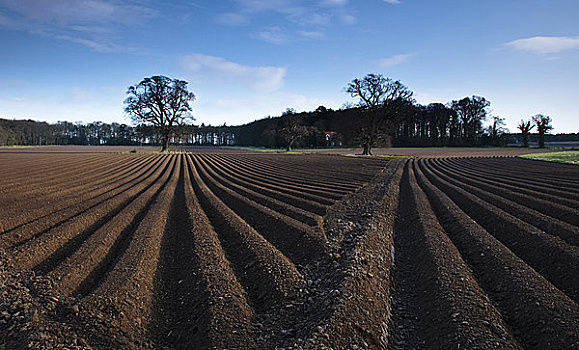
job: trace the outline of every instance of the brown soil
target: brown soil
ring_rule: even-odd
[[[35,348],[102,349],[118,348],[315,349],[495,348],[570,349],[579,346],[579,247],[579,167],[511,158],[516,150],[449,149],[443,155],[423,150],[399,150],[394,153],[418,158],[358,158],[324,154],[280,154],[204,148],[172,155],[130,153],[124,148],[99,149],[100,154],[83,147],[0,150],[0,349]]]
[[[460,157],[512,157],[525,154],[538,153],[553,152],[553,150],[536,148],[508,147],[499,148],[489,147],[443,147],[421,148],[401,148],[394,147],[390,148],[372,148],[372,154],[376,156],[389,156],[415,158],[437,158]],[[313,149],[303,150],[296,150],[297,152],[330,154],[353,155],[358,155],[362,153],[362,148],[337,148],[333,149],[323,149],[317,150]]]

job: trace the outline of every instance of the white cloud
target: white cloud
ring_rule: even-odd
[[[261,94],[237,94],[224,96],[216,93],[213,97],[209,92],[205,93],[201,90],[199,97],[194,106],[194,113],[197,120],[196,123],[203,123],[217,125],[223,124],[225,122],[229,125],[238,125],[246,123],[269,116],[278,116],[288,108],[292,108],[299,112],[315,110],[318,106],[323,105],[329,108],[336,108],[341,105],[337,102],[319,98],[309,97],[291,92],[283,91]]]
[[[383,0],[383,1],[388,3],[391,4],[399,4],[402,2],[399,0]]]
[[[143,20],[157,15],[156,11],[146,7],[134,4],[134,2],[126,0],[122,1],[98,0],[0,0],[0,6],[6,12],[31,25],[50,25],[58,27],[67,27],[72,25],[87,24],[87,23],[103,25],[113,23],[118,23],[127,25],[139,23]]]
[[[249,18],[245,15],[238,13],[225,13],[218,15],[216,18],[216,22],[219,24],[234,26],[245,25],[249,23]]]
[[[300,31],[299,33],[302,37],[310,39],[320,39],[325,37],[325,35],[323,32],[315,31]]]
[[[348,25],[352,25],[356,23],[357,22],[357,18],[355,16],[347,14],[343,14],[339,16],[341,17],[340,18],[344,24]]]
[[[74,42],[88,47],[96,51],[107,52],[127,51],[124,45],[114,44],[115,33],[119,33],[126,29],[144,24],[149,19],[158,16],[158,12],[145,6],[137,5],[134,1],[128,0],[113,1],[109,0],[0,0],[0,27],[4,27],[14,30],[19,30],[47,37]]]
[[[273,26],[266,28],[257,33],[253,35],[254,37],[273,44],[284,44],[290,41],[290,36],[286,33],[284,29],[278,26]]]
[[[383,67],[390,67],[398,65],[403,63],[407,61],[412,57],[416,55],[416,53],[411,53],[407,54],[402,54],[396,55],[386,58],[380,60],[380,65]]]
[[[253,38],[276,44],[282,44],[305,38],[303,33],[323,33],[337,22],[349,25],[355,23],[356,19],[348,5],[348,0],[319,0],[315,1],[307,0],[234,0],[238,7],[233,11],[220,14],[214,19],[217,23],[225,25],[232,25],[248,24],[257,17],[267,16],[271,23],[278,23],[274,26],[266,27],[257,33],[252,35]],[[326,35],[314,35],[319,40]],[[305,35],[311,40],[314,37]]]
[[[190,82],[191,89],[198,96],[193,106],[193,113],[196,119],[196,123],[203,123],[215,125],[226,123],[230,125],[238,125],[269,116],[278,116],[289,107],[299,111],[315,110],[320,104],[332,108],[337,108],[342,103],[325,98],[319,98],[315,96],[306,96],[288,90],[285,86],[286,68],[271,66],[250,66],[230,61],[224,58],[200,54],[191,54],[180,58],[179,63],[183,71],[181,76]]]
[[[259,92],[272,92],[280,89],[284,84],[284,80],[286,73],[286,68],[269,66],[249,66],[229,61],[223,58],[213,56],[198,54],[192,54],[180,58],[180,64],[185,71],[193,74],[193,80],[200,79],[205,83],[215,85],[234,85],[252,89]]]
[[[22,30],[20,22],[14,20],[10,18],[1,12],[0,13],[0,27],[7,27],[13,29]]]
[[[325,0],[321,2],[322,5],[329,6],[345,6],[348,2],[348,0]]]
[[[289,0],[234,0],[241,8],[244,12],[255,13],[261,12],[272,11],[286,8],[294,6],[295,1]]]
[[[125,46],[119,45],[113,42],[107,42],[103,40],[100,41],[66,35],[55,35],[54,38],[71,42],[83,45],[89,47],[95,51],[104,53],[119,52],[135,52],[138,50],[136,49]]]
[[[326,27],[330,25],[332,17],[330,13],[324,13],[313,11],[310,9],[293,9],[287,16],[287,18],[291,23],[296,24],[302,27]]]
[[[567,50],[579,49],[579,37],[572,37],[562,36],[558,37],[552,36],[537,36],[533,37],[515,40],[505,44],[517,50],[532,52],[542,54],[549,54],[556,53]]]

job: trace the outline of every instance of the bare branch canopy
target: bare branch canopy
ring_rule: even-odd
[[[169,78],[165,76],[154,76],[144,79],[137,84],[128,88],[127,93],[128,96],[124,102],[126,106],[125,111],[135,123],[140,124],[152,125],[158,130],[161,136],[162,146],[162,151],[165,152],[168,150],[169,141],[175,133],[177,128],[186,124],[194,119],[191,113],[192,109],[190,103],[195,100],[195,94],[187,90],[188,82],[181,80]]]
[[[363,154],[367,155],[371,154],[371,148],[380,140],[388,137],[387,133],[392,129],[398,119],[402,118],[405,113],[408,113],[413,103],[413,92],[399,81],[386,78],[380,74],[370,73],[360,79],[354,79],[347,86],[345,91],[353,97],[359,98],[358,107],[366,111],[360,118],[360,129],[358,133],[358,138],[360,143],[363,148]]]

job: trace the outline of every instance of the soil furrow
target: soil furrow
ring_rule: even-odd
[[[437,163],[442,167],[453,170],[454,172],[478,179],[490,180],[491,185],[494,179],[508,185],[531,190],[537,193],[544,193],[564,199],[569,199],[573,201],[579,201],[579,191],[573,191],[570,187],[563,190],[561,182],[549,182],[550,180],[546,175],[542,180],[536,181],[529,180],[523,176],[516,177],[512,172],[505,171],[500,174],[491,174],[492,169],[502,166],[497,163],[495,159],[490,159],[484,164],[476,166],[460,163],[460,160],[452,159],[446,159],[443,161],[439,159]]]
[[[35,194],[48,195],[59,193],[62,191],[67,192],[69,188],[84,184],[87,177],[91,177],[91,174],[103,171],[111,161],[115,164],[122,163],[122,159],[109,160],[108,163],[103,159],[93,162],[99,165],[75,168],[76,172],[68,171],[64,172],[59,168],[53,169],[44,173],[45,176],[42,180],[30,182],[27,179],[26,184],[14,185],[11,186],[12,189],[20,189],[16,192],[14,192],[12,196],[10,190],[6,191],[6,198],[5,205],[11,206],[16,202],[25,201],[29,201],[34,204],[34,198]],[[70,183],[66,183],[61,180],[64,178],[70,179]],[[25,175],[24,178],[29,177]]]
[[[325,197],[329,199],[338,200],[347,192],[343,191],[338,191],[327,189],[323,189],[318,186],[310,185],[310,181],[307,177],[299,178],[295,178],[293,181],[287,177],[284,177],[277,174],[261,172],[256,169],[248,167],[242,167],[235,163],[230,163],[231,169],[235,168],[236,169],[247,177],[257,181],[260,183],[265,183],[277,186],[282,186],[285,188],[295,190],[324,198]]]
[[[478,169],[485,170],[484,174],[494,176],[501,179],[505,177],[505,173],[509,174],[508,180],[522,181],[534,183],[540,185],[544,184],[558,188],[562,185],[574,192],[579,191],[579,182],[570,180],[577,170],[572,167],[565,170],[559,175],[557,171],[566,167],[562,164],[557,166],[557,169],[553,169],[551,162],[546,162],[517,158],[499,159],[495,159],[495,166],[489,167],[485,160],[480,160],[472,159],[457,159],[456,162],[466,162],[466,164],[470,164],[467,168],[480,173]]]
[[[559,218],[579,209],[579,167],[507,157],[468,157],[473,154],[516,154],[515,150],[461,151],[402,150],[403,154],[460,155],[464,158],[433,159],[356,158],[330,154],[290,154],[255,152],[250,150],[186,147],[172,154],[128,154],[128,148],[86,147],[58,147],[0,151],[0,275],[0,348],[176,349],[311,349],[486,348],[573,349],[579,344],[579,280],[574,276],[579,269],[578,226]]]
[[[494,186],[490,187],[465,177],[454,172],[446,171],[435,164],[430,163],[431,170],[443,179],[473,194],[489,203],[530,224],[541,230],[553,235],[558,236],[570,244],[577,246],[579,245],[579,228],[529,208],[523,205],[508,199],[512,193],[511,191],[499,188]],[[502,196],[497,195],[502,192]]]
[[[29,236],[36,235],[53,227],[63,223],[73,217],[83,213],[97,204],[133,186],[149,175],[162,159],[159,159],[148,163],[146,168],[138,168],[123,182],[112,182],[96,191],[88,191],[67,202],[66,200],[61,205],[47,206],[40,211],[24,212],[17,220],[5,222],[6,228],[10,227],[6,232],[8,238],[11,230],[22,236]],[[21,234],[25,231],[25,235]],[[9,239],[4,240],[9,242]],[[21,224],[17,223],[25,222]]]
[[[293,262],[305,265],[311,260],[321,255],[326,254],[325,247],[326,238],[320,227],[314,228],[244,197],[219,183],[207,173],[200,159],[195,159],[196,165],[201,177],[210,190],[214,193],[232,210]]]
[[[74,160],[68,156],[64,156],[64,161],[59,162],[59,166],[56,170],[53,164],[47,162],[46,167],[38,166],[37,168],[37,160],[32,160],[30,166],[23,168],[27,170],[16,169],[18,172],[10,174],[13,182],[8,182],[2,185],[1,189],[10,188],[17,184],[21,184],[23,180],[33,180],[32,184],[54,180],[58,178],[58,173],[55,174],[51,172],[57,170],[63,174],[69,174],[89,166],[94,162],[93,166],[99,166],[96,164],[107,161],[101,157],[91,155],[75,158]],[[32,168],[34,171],[30,172]]]
[[[161,242],[166,228],[169,210],[177,185],[178,177],[181,167],[181,162],[176,161],[177,156],[171,158],[171,171],[167,170],[167,181],[154,199],[147,213],[139,223],[132,235],[126,248],[111,269],[107,269],[106,274],[101,283],[86,297],[81,302],[82,307],[94,307],[108,314],[113,321],[113,326],[117,326],[134,339],[145,339],[152,320],[152,305],[154,290],[154,278],[159,262]]]
[[[265,196],[271,197],[315,214],[322,216],[326,213],[327,206],[311,200],[277,190],[264,187],[244,180],[230,171],[230,170],[219,158],[215,157],[209,163],[212,165],[215,172],[229,181],[238,185],[246,188]]]
[[[183,164],[176,193],[171,206],[168,223],[161,247],[160,260],[155,279],[156,283],[153,305],[153,323],[149,331],[156,340],[156,347],[203,349],[212,348],[226,348],[232,344],[240,344],[239,348],[251,349],[256,347],[251,324],[253,312],[246,299],[244,290],[237,280],[222,249],[217,235],[211,226],[195,197],[189,174],[188,163],[182,156]]]
[[[485,293],[481,290],[467,265],[436,219],[425,195],[418,186],[410,160],[406,165],[401,185],[399,210],[394,229],[394,260],[392,276],[391,295],[392,310],[388,345],[390,349],[405,348],[442,348],[446,349],[475,348],[521,348],[508,330],[498,311],[493,307]]]
[[[38,179],[29,174],[25,185],[21,185],[16,194],[24,196],[28,195],[28,189],[35,190],[54,187],[57,188],[62,187],[62,177],[72,173],[75,169],[77,174],[83,175],[72,179],[68,182],[69,187],[74,187],[78,185],[82,185],[86,183],[102,177],[106,177],[138,162],[145,160],[145,157],[142,156],[138,157],[133,157],[127,162],[127,158],[95,159],[89,162],[90,166],[77,166],[70,170],[65,168],[67,163],[59,164],[56,169],[53,163],[51,168],[44,171],[38,171]],[[5,184],[6,187],[14,187],[9,184]]]
[[[310,178],[311,168],[302,169],[302,165],[294,161],[287,168],[282,165],[283,159],[265,159],[265,157],[259,157],[259,159],[246,159],[242,162],[234,160],[232,161],[242,168],[263,174],[273,178],[277,181],[287,181],[290,183],[299,183],[308,178],[312,181],[305,184],[308,188],[315,189],[319,187],[323,187],[332,192],[339,193],[350,191],[358,187],[352,183],[348,183],[336,178],[328,179],[322,173],[318,173],[315,178]],[[317,163],[315,166],[320,167]],[[271,166],[272,162],[275,166]],[[263,161],[267,161],[265,164]]]
[[[280,307],[282,303],[301,298],[306,285],[305,281],[293,263],[227,206],[210,190],[201,178],[193,162],[189,158],[192,184],[200,204],[218,235],[227,257],[237,277],[247,292],[251,306],[259,312],[275,306]]]
[[[16,201],[18,205],[14,207],[14,213],[7,212],[7,215],[13,216],[14,214],[18,215],[17,207],[27,206],[31,212],[34,208],[38,212],[46,212],[47,203],[53,202],[51,206],[57,210],[63,208],[78,199],[79,195],[85,197],[88,191],[96,191],[101,188],[109,186],[116,182],[120,182],[138,167],[141,167],[149,163],[147,159],[140,159],[140,163],[137,163],[120,165],[113,171],[109,174],[105,176],[101,175],[99,171],[95,170],[96,175],[88,177],[83,174],[78,174],[82,181],[75,185],[67,181],[64,187],[60,177],[61,185],[52,189],[42,186],[23,196],[16,194]]]
[[[576,301],[579,296],[579,280],[574,277],[574,271],[579,271],[579,252],[577,247],[572,246],[555,236],[549,235],[524,222],[458,187],[451,184],[434,174],[423,161],[418,161],[421,170],[431,182],[444,192],[467,214],[529,265],[539,272],[552,283]]]
[[[426,193],[435,212],[445,230],[474,273],[477,281],[497,306],[514,335],[525,348],[545,349],[550,348],[572,348],[579,340],[579,308],[572,300],[556,288],[468,216],[446,195],[428,181],[419,168],[415,167],[419,184]]]
[[[70,241],[36,268],[44,272],[51,271],[50,277],[57,281],[57,288],[62,295],[87,295],[107,271],[107,266],[112,266],[114,261],[119,257],[126,248],[136,227],[144,218],[157,195],[169,178],[170,171],[166,170],[154,181],[150,187],[144,189],[129,202],[122,206],[122,209],[87,237],[80,235]]]
[[[476,176],[465,176],[472,182],[476,183],[478,187],[484,188],[486,190],[505,197],[517,199],[520,202],[527,203],[529,198],[533,198],[533,204],[528,205],[540,205],[546,203],[548,205],[554,203],[558,205],[555,209],[561,207],[567,215],[571,215],[566,212],[579,207],[579,201],[576,199],[571,199],[559,194],[551,194],[536,188],[530,189],[521,183],[509,184],[511,181],[498,177],[494,177],[490,178],[486,176],[474,175]],[[464,173],[463,169],[450,168],[454,174],[460,175]],[[550,207],[545,207],[547,212],[555,210]],[[435,160],[430,160],[431,163],[440,163]],[[503,192],[508,190],[508,196]],[[492,167],[492,162],[488,165]],[[561,193],[566,191],[557,191]],[[561,183],[559,188],[562,189]],[[575,212],[575,216],[579,215]],[[579,171],[577,175],[579,176]]]
[[[241,179],[255,186],[257,186],[271,190],[289,194],[289,195],[308,200],[313,201],[322,206],[332,205],[335,201],[335,200],[320,195],[302,191],[294,187],[290,188],[280,184],[270,183],[255,175],[251,176],[240,170],[232,163],[224,163],[224,167],[227,167],[229,174],[239,179]]]
[[[91,209],[86,214],[77,216],[61,225],[54,228],[39,236],[29,240],[15,248],[14,258],[14,262],[22,268],[30,268],[39,264],[79,235],[88,237],[92,233],[120,211],[128,203],[137,195],[144,192],[155,181],[149,177],[147,180],[121,193],[109,200],[101,203]],[[164,168],[169,165],[165,163],[156,171],[162,173]],[[83,242],[80,239],[78,243]]]
[[[361,170],[356,163],[361,162],[364,168],[375,166],[377,171],[384,166],[384,159],[347,159],[343,157],[331,156],[318,156],[316,160],[304,155],[298,155],[280,158],[279,156],[267,155],[263,154],[258,156],[246,157],[237,160],[254,167],[265,167],[270,171],[277,173],[284,173],[299,178],[310,178],[312,166],[319,169],[316,175],[315,181],[323,185],[330,183],[345,187],[351,190],[357,186],[357,184],[370,180],[373,176],[374,171],[369,174],[355,170]],[[338,179],[334,176],[337,171],[341,175]],[[321,162],[324,166],[320,167]],[[228,157],[224,154],[223,157]]]
[[[212,161],[204,161],[203,159],[199,159],[204,168],[210,176],[224,186],[257,203],[261,204],[295,219],[311,226],[318,226],[321,222],[321,217],[292,205],[292,203],[287,203],[279,201],[272,197],[260,194],[246,187],[234,183],[223,177],[215,171],[215,165],[210,162]]]
[[[349,159],[345,157],[326,155],[318,155],[315,159],[307,155],[290,155],[281,158],[274,155],[264,155],[259,157],[247,157],[249,162],[260,162],[262,166],[268,167],[269,171],[291,176],[297,179],[310,177],[312,168],[318,168],[314,183],[323,186],[332,185],[349,191],[353,190],[363,183],[371,179],[375,171],[365,172],[368,168],[378,170],[384,166],[384,160],[375,160]],[[340,174],[340,177],[335,177],[336,172]]]
[[[158,167],[159,162],[154,162],[144,173],[136,175],[131,182],[119,185],[113,185],[113,189],[90,200],[79,203],[63,211],[45,215],[34,221],[29,222],[29,224],[20,225],[4,233],[0,242],[0,247],[5,248],[24,243],[32,239],[40,236],[46,233],[52,229],[56,229],[67,222],[79,216],[88,212],[99,205],[103,205],[109,200],[138,185],[149,178],[156,167]]]

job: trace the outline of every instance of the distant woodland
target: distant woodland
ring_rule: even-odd
[[[172,139],[172,144],[191,145],[211,145],[248,146],[272,148],[282,148],[287,147],[281,132],[286,117],[298,119],[299,123],[309,128],[305,136],[299,137],[293,147],[314,148],[339,147],[358,147],[355,122],[356,116],[363,112],[356,108],[333,110],[320,107],[312,112],[295,113],[291,110],[278,117],[269,117],[239,126],[229,126],[193,125],[182,128],[180,137]],[[149,126],[132,126],[124,124],[95,122],[89,124],[65,122],[49,123],[30,120],[16,120],[0,119],[0,146],[25,145],[159,145],[160,141],[155,129]],[[436,123],[434,106],[418,109],[416,117],[402,120],[391,136],[382,141],[383,146],[417,147],[436,146],[479,146],[517,144],[522,144],[522,135],[502,132],[493,138],[492,130],[488,128],[480,130],[473,139],[468,139],[448,122],[440,121]],[[579,133],[575,134],[546,135],[546,143],[579,142]],[[531,145],[536,144],[538,135],[531,133],[530,138]]]
[[[232,146],[260,147],[290,150],[294,148],[363,147],[363,154],[371,154],[372,147],[393,147],[500,146],[515,145],[544,147],[556,143],[579,143],[579,134],[550,135],[552,118],[538,113],[527,120],[522,119],[516,127],[521,133],[511,134],[505,127],[505,119],[490,113],[491,102],[483,97],[475,95],[446,103],[417,104],[410,89],[399,81],[387,78],[380,74],[370,73],[361,78],[353,79],[346,87],[345,92],[359,101],[336,110],[320,106],[313,111],[297,112],[290,107],[279,116],[271,116],[238,126],[193,125],[194,119],[190,103],[195,100],[195,94],[187,89],[186,81],[158,75],[143,79],[140,83],[129,87],[125,101],[125,114],[131,118],[133,125],[97,122],[88,123],[60,121],[54,124],[29,120],[16,120],[0,119],[0,145],[162,145],[162,151],[166,151],[170,145]]]
[[[387,78],[379,74],[370,73],[363,77],[352,80],[344,90],[352,97],[358,99],[357,104],[349,104],[337,110],[320,106],[313,111],[299,112],[289,108],[279,116],[265,118],[239,126],[194,125],[190,103],[195,100],[195,94],[187,90],[187,81],[160,76],[152,76],[128,88],[124,112],[131,118],[133,125],[97,122],[87,124],[62,121],[52,124],[30,120],[16,120],[0,119],[0,145],[162,145],[162,150],[166,151],[170,145],[233,146],[243,146],[285,149],[289,151],[293,148],[363,147],[363,154],[371,154],[372,147],[392,147],[498,146],[515,145],[531,146],[537,143],[541,147],[555,143],[579,143],[579,134],[548,135],[552,129],[551,117],[539,114],[533,116],[528,120],[521,119],[517,127],[521,134],[511,134],[505,127],[504,118],[490,114],[491,102],[480,96],[466,97],[446,103],[417,104],[413,97],[413,92],[399,81]]]

